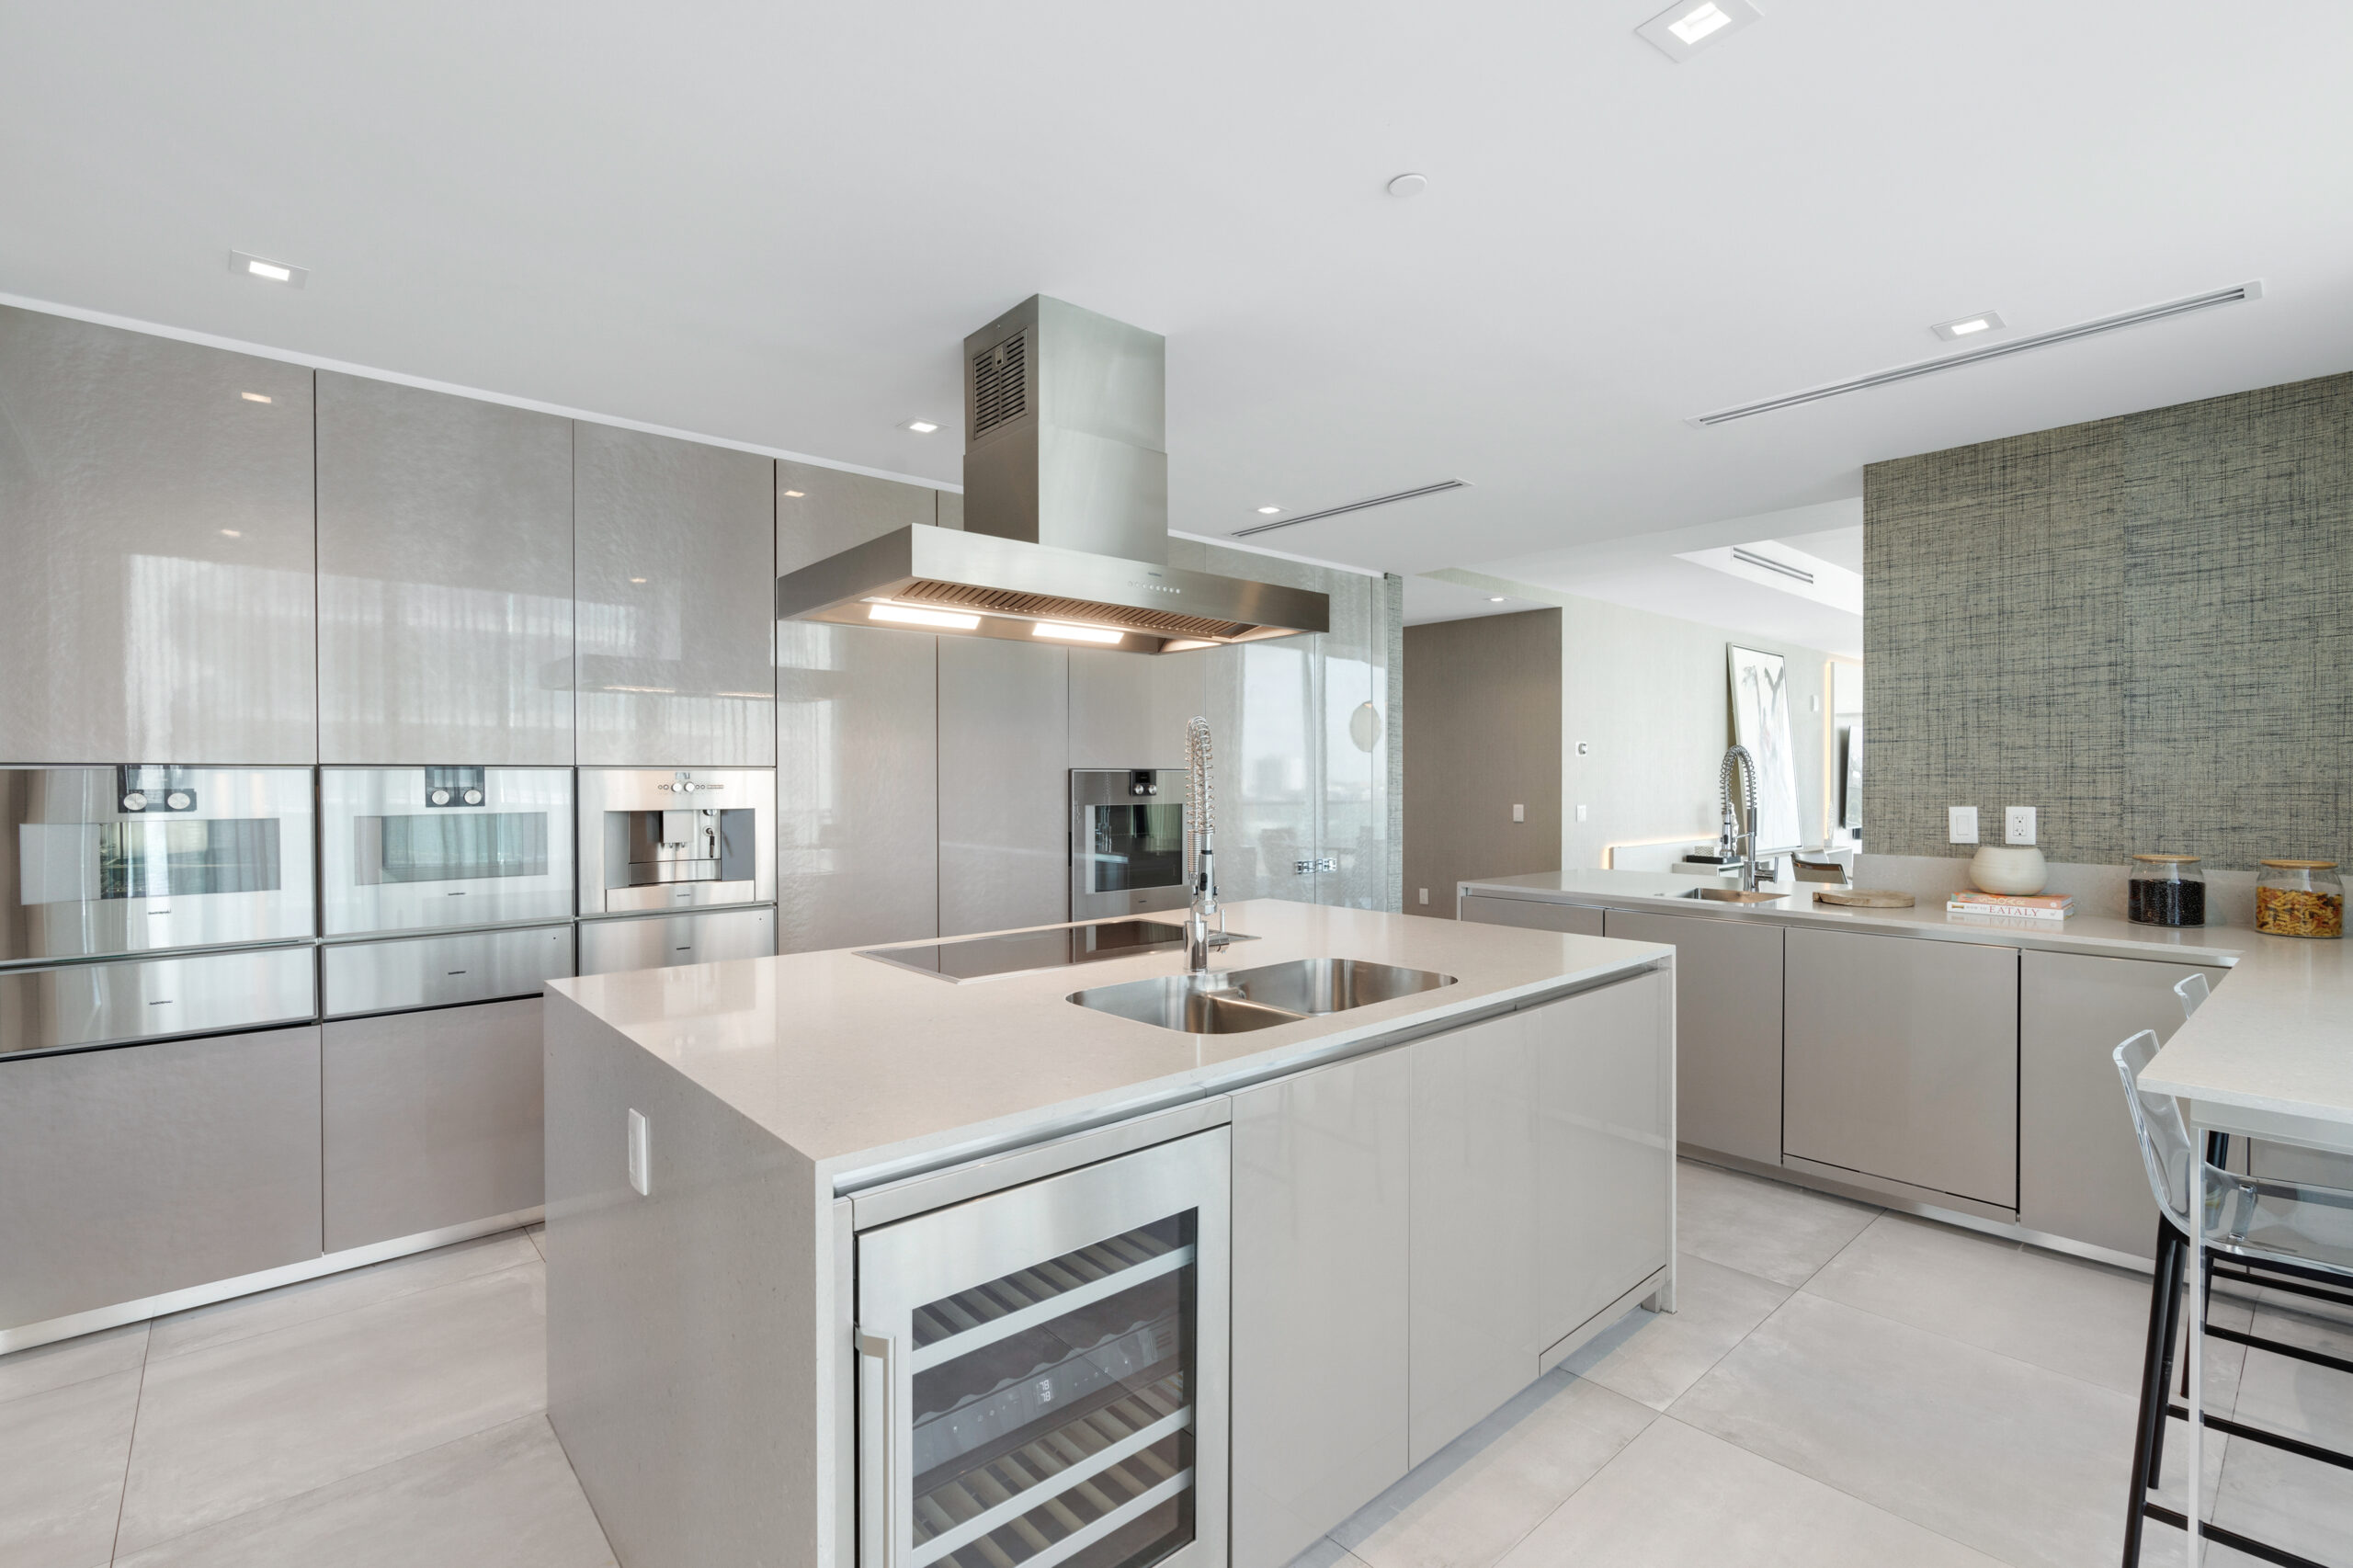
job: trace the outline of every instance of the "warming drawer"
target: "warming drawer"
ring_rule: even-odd
[[[335,1017],[539,995],[548,980],[574,974],[573,932],[570,924],[433,937],[329,945],[324,949],[324,1017]]]
[[[130,1042],[308,1021],[316,1016],[313,948],[301,946],[0,971],[0,1055]]]

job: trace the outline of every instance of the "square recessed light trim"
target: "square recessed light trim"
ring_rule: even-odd
[[[926,435],[937,432],[940,427],[937,423],[920,419],[913,419],[904,423],[901,427],[913,433]]]
[[[229,255],[229,268],[233,272],[257,280],[276,283],[297,289],[304,288],[309,274],[305,268],[233,250]]]
[[[1948,341],[1961,340],[1982,336],[1989,333],[2006,330],[2006,324],[1997,312],[1984,312],[1933,325],[1932,330],[1938,338]]]
[[[1700,49],[1715,43],[1759,19],[1761,14],[1749,0],[1681,0],[1636,29],[1637,34],[1677,62],[1687,59]]]

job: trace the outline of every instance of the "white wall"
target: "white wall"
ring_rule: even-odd
[[[1563,862],[1566,869],[1599,867],[1605,845],[1684,834],[1712,840],[1718,828],[1718,769],[1731,738],[1726,647],[1730,643],[1781,653],[1787,662],[1801,821],[1809,846],[1824,840],[1824,740],[1827,655],[1822,652],[1595,600],[1570,597],[1563,599]]]

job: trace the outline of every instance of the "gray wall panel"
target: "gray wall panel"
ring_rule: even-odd
[[[1562,869],[1562,610],[1546,609],[1413,626],[1404,632],[1408,740],[1405,751],[1404,882],[1408,913],[1449,915],[1458,881]],[[1513,803],[1526,806],[1526,821],[1512,821]]]
[[[569,765],[574,761],[571,423],[544,415],[329,372],[319,373],[318,468],[321,757],[324,762]]]
[[[312,374],[307,369],[29,312],[0,307],[0,554],[8,573],[11,607],[0,624],[0,761],[22,764],[153,762],[303,765],[315,761]]]
[[[774,762],[774,461],[755,454],[584,422],[574,424],[574,531],[579,760],[584,766],[768,767]]]
[[[1067,651],[983,638],[938,639],[938,835],[939,935],[951,935],[1056,922],[1068,918]]]

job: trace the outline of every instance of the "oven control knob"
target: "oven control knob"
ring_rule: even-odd
[[[166,794],[165,802],[167,809],[173,811],[184,811],[188,809],[193,802],[188,791],[175,790]]]
[[[143,811],[147,803],[147,799],[143,791],[132,790],[123,796],[121,803],[123,810],[134,812]]]
[[[449,803],[450,794],[447,789],[435,789],[429,792],[428,799],[431,804],[437,806],[445,806]]]
[[[464,791],[463,799],[465,804],[472,806],[479,805],[483,803],[483,795],[482,790],[470,788]]]

